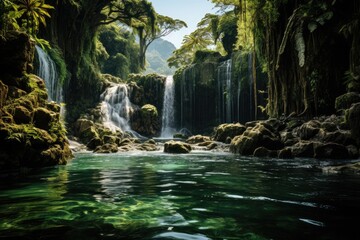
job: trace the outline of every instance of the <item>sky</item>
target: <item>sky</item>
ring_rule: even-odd
[[[162,15],[168,16],[173,18],[182,20],[187,23],[188,27],[172,33],[165,37],[162,38],[171,42],[178,48],[181,46],[182,40],[185,35],[188,35],[195,30],[198,22],[204,17],[206,13],[214,13],[217,11],[214,7],[215,5],[209,0],[149,0],[150,3],[151,1],[156,12]]]

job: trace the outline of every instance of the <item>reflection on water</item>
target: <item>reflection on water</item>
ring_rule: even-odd
[[[325,175],[315,167],[320,163],[314,160],[277,160],[246,158],[228,154],[202,153],[187,155],[174,155],[158,153],[151,153],[144,155],[135,153],[109,155],[79,154],[69,165],[51,168],[23,178],[0,183],[0,239],[195,239],[355,239],[359,237],[357,231],[357,222],[360,211],[360,177],[355,175]]]

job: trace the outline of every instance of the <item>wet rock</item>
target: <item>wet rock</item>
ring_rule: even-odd
[[[294,157],[304,157],[313,158],[314,156],[314,143],[312,142],[306,142],[302,141],[297,143],[292,147],[292,153]]]
[[[253,128],[249,127],[242,135],[235,137],[232,141],[230,146],[230,150],[234,153],[238,153],[242,155],[252,155],[257,147],[264,147],[270,150],[278,150],[283,148],[284,146],[280,139],[280,137],[278,134],[271,131],[262,123],[257,123]]]
[[[190,145],[186,143],[178,141],[175,141],[171,140],[173,141],[169,141],[164,144],[164,152],[169,153],[189,153],[192,149]]]
[[[186,140],[186,143],[193,144],[201,143],[205,142],[210,141],[210,137],[206,136],[198,135],[194,135],[196,136],[192,136]]]
[[[245,126],[240,124],[241,123],[237,123],[233,124],[222,124],[215,128],[215,133],[213,137],[214,140],[217,141],[224,142],[224,144],[227,140],[227,138],[231,138],[232,139],[236,136],[241,135],[246,129],[246,127]]]
[[[358,163],[353,163],[337,166],[333,166],[325,167],[322,169],[324,173],[333,174],[341,173],[350,174],[360,174],[360,162],[356,162]]]
[[[347,147],[349,155],[351,159],[355,159],[359,158],[359,149],[354,145],[348,145]]]
[[[94,150],[99,146],[103,145],[103,141],[99,138],[97,137],[92,138],[87,144],[86,147],[90,150]]]
[[[285,148],[281,150],[278,153],[278,158],[283,159],[290,159],[294,158],[291,148]]]
[[[264,147],[259,147],[257,148],[256,148],[253,154],[254,157],[270,157],[271,155],[271,150],[268,149]]]
[[[327,144],[322,144],[314,147],[314,157],[320,159],[349,159],[350,157],[348,150],[346,147],[340,144],[332,143],[325,143]]]
[[[148,143],[150,142],[146,142],[142,144],[139,145],[139,147],[138,145],[136,149],[142,151],[156,151],[160,149],[155,145],[157,144]]]
[[[118,146],[115,144],[110,144],[108,143],[97,147],[94,151],[96,153],[114,153],[118,152]]]
[[[160,132],[161,128],[160,120],[157,108],[154,106],[150,104],[145,104],[147,105],[142,106],[140,110],[134,114],[133,115],[131,119],[131,128],[140,134],[146,136],[154,136],[158,134]]]
[[[337,130],[338,131],[330,132],[326,133],[324,137],[323,136],[323,141],[326,142],[330,143],[330,142],[339,144],[347,146],[347,145],[356,144],[356,143],[355,139],[353,139],[350,132],[349,131]]]
[[[82,142],[88,144],[91,139],[98,138],[100,139],[100,137],[97,131],[96,130],[95,126],[92,126],[85,129],[81,132],[80,131],[79,137]]]

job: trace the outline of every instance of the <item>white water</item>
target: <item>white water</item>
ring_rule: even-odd
[[[172,138],[175,132],[174,125],[175,120],[174,117],[174,104],[175,90],[175,86],[173,80],[173,76],[169,76],[166,78],[165,87],[164,98],[163,102],[163,106],[162,123],[161,138]]]
[[[101,111],[103,115],[103,122],[105,127],[107,127],[113,131],[119,130],[126,131],[130,131],[131,133],[131,128],[129,122],[131,113],[133,110],[133,105],[129,99],[129,90],[127,84],[117,84],[113,86],[106,89],[104,93],[101,94],[102,103],[101,104]]]
[[[37,73],[37,75],[45,81],[45,84],[48,91],[48,100],[51,101],[55,101],[60,104],[63,100],[62,87],[60,83],[58,81],[58,75],[56,67],[56,65],[54,62],[47,53],[42,50],[39,46],[35,46],[37,53],[39,63],[39,67]]]
[[[220,63],[220,64],[218,68],[218,93],[219,99],[221,99],[220,103],[221,105],[219,109],[220,110],[222,110],[221,115],[221,122],[230,122],[233,120],[232,115],[232,96],[231,85],[232,81],[231,77],[232,71],[232,60],[230,59]]]

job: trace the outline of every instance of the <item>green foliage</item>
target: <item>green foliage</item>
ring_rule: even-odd
[[[107,73],[122,78],[126,78],[129,73],[136,73],[140,71],[140,65],[138,57],[139,50],[139,46],[136,44],[134,36],[127,30],[115,24],[109,24],[111,25],[101,26],[99,30],[97,48],[96,47],[97,57],[97,61],[103,73]]]
[[[63,85],[68,76],[68,73],[65,61],[63,55],[61,51],[58,47],[53,47],[48,50],[49,55],[50,55],[52,60],[55,62],[58,72],[58,81]]]
[[[202,50],[196,51],[194,56],[193,63],[199,63],[210,62],[214,62],[216,63],[220,61],[221,55],[216,51],[205,49],[207,50]]]

